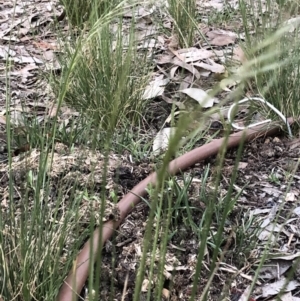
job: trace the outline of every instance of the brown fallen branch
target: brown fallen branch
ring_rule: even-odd
[[[77,266],[71,270],[64,282],[58,294],[57,301],[72,301],[74,295],[78,295],[81,291],[87,279],[89,272],[90,261],[89,263],[90,254],[93,254],[92,258],[95,260],[105,242],[111,237],[113,233],[119,226],[123,222],[125,218],[134,208],[140,201],[142,197],[146,195],[146,189],[149,184],[155,184],[157,179],[157,173],[152,173],[132,189],[132,191],[125,195],[118,204],[118,206],[120,213],[120,218],[117,222],[112,220],[104,223],[102,229],[97,228],[93,233],[93,237],[88,240],[79,254],[76,260]],[[169,163],[168,170],[171,175],[174,175],[191,167],[200,161],[217,154],[225,142],[225,138],[219,138],[207,144],[197,148],[175,159]],[[270,136],[279,132],[280,127],[270,123],[268,128],[264,125],[229,135],[226,147],[228,149],[238,146],[242,140],[249,141],[262,136]],[[295,121],[290,117],[287,122],[291,124]],[[100,231],[102,231],[102,243],[99,242],[100,235]]]

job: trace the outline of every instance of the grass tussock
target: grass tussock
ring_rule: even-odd
[[[299,93],[299,68],[300,64],[299,47],[299,21],[293,18],[294,8],[279,1],[278,6],[272,5],[270,0],[265,4],[267,12],[262,10],[263,5],[258,5],[250,7],[246,4],[246,1],[241,1],[241,10],[243,18],[244,30],[246,34],[245,48],[244,48],[250,62],[248,66],[252,65],[249,69],[251,75],[250,79],[253,92],[261,96],[273,105],[287,117],[293,117],[297,119],[299,115],[299,107],[297,101],[297,96]],[[277,115],[266,107],[263,107],[266,118],[278,119]],[[256,36],[247,34],[252,29],[256,30]],[[258,14],[265,17],[260,20],[254,18]]]
[[[153,69],[152,50],[141,51],[137,45],[135,34],[136,29],[134,17],[124,25],[122,15],[126,9],[134,9],[139,4],[116,1],[74,1],[62,0],[70,27],[70,37],[63,39],[63,53],[60,59],[62,73],[56,78],[49,75],[55,95],[58,108],[67,105],[77,111],[78,120],[73,119],[71,124],[61,124],[57,115],[44,132],[36,125],[28,124],[31,147],[40,149],[34,158],[34,150],[26,157],[22,157],[23,166],[16,164],[10,155],[8,162],[8,170],[3,179],[7,182],[6,204],[0,217],[0,300],[54,300],[65,277],[71,268],[78,251],[97,225],[101,226],[104,215],[104,207],[107,202],[115,203],[125,194],[116,178],[123,176],[121,183],[126,181],[126,171],[133,169],[126,159],[139,168],[144,163],[148,169],[142,174],[147,175],[153,170],[152,161],[159,162],[157,186],[148,188],[149,197],[142,200],[148,204],[147,218],[140,224],[138,256],[130,259],[134,262],[133,278],[130,295],[134,301],[140,300],[142,291],[147,300],[159,300],[167,283],[170,291],[175,287],[178,274],[176,268],[166,273],[169,255],[183,257],[182,252],[190,250],[180,244],[189,236],[194,252],[188,262],[193,268],[189,280],[189,300],[211,300],[212,285],[224,258],[238,259],[241,270],[258,244],[257,233],[260,223],[252,216],[239,212],[234,221],[235,207],[248,183],[244,183],[245,187],[237,188],[239,166],[243,153],[243,144],[239,144],[228,178],[223,175],[226,165],[226,142],[221,148],[212,170],[210,166],[198,172],[199,181],[193,182],[192,172],[187,176],[171,177],[168,173],[168,163],[180,152],[181,143],[194,116],[194,112],[186,112],[176,119],[177,130],[170,142],[168,150],[161,156],[151,154],[152,136],[144,134],[141,124],[146,114],[147,104],[142,96]],[[257,10],[243,0],[239,0],[239,11],[243,24],[245,35],[244,47],[247,58],[242,67],[227,79],[227,83],[238,88],[213,108],[200,113],[205,120],[230,99],[235,99],[234,94],[237,90],[259,94],[288,116],[299,118],[300,70],[299,36],[296,30],[291,31],[279,22],[270,29],[274,9],[269,0],[266,6],[269,12],[260,24],[256,23]],[[193,47],[198,30],[196,0],[168,0],[167,11],[173,22],[173,29],[181,47]],[[116,269],[104,279],[101,273],[105,267],[101,263],[101,253],[95,266],[91,265],[87,293],[89,300],[101,300],[104,289],[109,290],[111,300],[115,299],[117,264],[116,237],[108,245],[111,256],[105,264]],[[70,159],[57,174],[53,175],[57,155],[65,160]],[[195,136],[188,148],[210,140],[206,131],[199,139]],[[230,293],[230,284],[226,283],[222,289],[218,288],[218,296],[224,300]],[[104,153],[87,151],[93,138],[97,143],[96,147]],[[271,242],[267,242],[259,266],[265,262]],[[73,158],[80,147],[86,152],[81,161]],[[114,178],[111,174],[121,166],[125,171]],[[252,286],[258,278],[258,272],[254,272]],[[220,93],[221,87],[217,84],[213,92]],[[256,37],[249,34],[254,29],[258,29]],[[88,210],[82,214],[82,201]],[[89,215],[90,220],[82,222],[82,217]],[[230,132],[225,129],[222,134],[227,138]],[[223,16],[220,23],[231,22]],[[170,253],[170,243],[177,253]],[[267,109],[263,114],[268,117],[270,113]],[[65,147],[57,150],[62,141]],[[7,94],[7,107],[11,100]]]
[[[196,0],[168,0],[168,11],[173,19],[174,25],[174,33],[178,39],[179,44],[182,48],[191,47],[195,41],[195,33],[197,32],[196,13]]]
[[[145,87],[149,65],[145,57],[137,54],[131,33],[128,34],[127,39],[123,38],[122,29],[118,23],[116,33],[112,33],[109,26],[99,29],[99,32],[89,39],[81,42],[82,45],[75,64],[73,68],[68,87],[64,100],[78,111],[91,120],[94,126],[105,131],[114,129],[119,126],[123,121],[127,120],[132,124],[138,124],[138,121],[141,117],[141,111],[145,103],[142,99],[143,88]]]
[[[102,0],[98,1],[94,0],[89,0],[85,1],[79,0],[71,1],[73,0],[60,0],[60,4],[64,7],[70,25],[75,27],[82,28],[87,25],[90,25],[94,23],[94,21],[106,15],[116,8],[115,7],[119,5],[123,1],[117,0],[108,1]]]

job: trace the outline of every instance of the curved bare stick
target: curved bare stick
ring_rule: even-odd
[[[58,294],[57,301],[73,301],[73,295],[79,294],[89,274],[89,262],[91,243],[92,238],[92,248],[93,258],[96,259],[99,251],[99,246],[102,248],[106,240],[110,238],[115,230],[123,221],[126,217],[140,201],[142,197],[146,195],[146,188],[150,183],[154,184],[156,183],[157,173],[152,173],[132,189],[132,191],[125,195],[118,204],[118,207],[120,211],[120,219],[117,221],[108,221],[103,224],[102,235],[102,241],[99,245],[100,231],[99,227],[95,230],[93,236],[85,244],[78,256],[76,261],[77,263],[76,272],[72,269],[63,284]],[[185,170],[200,161],[218,153],[226,138],[221,138],[212,141],[207,144],[197,148],[177,158],[169,163],[168,171],[172,175]],[[235,147],[244,139],[247,141],[263,136],[269,136],[274,134],[279,131],[280,127],[273,125],[269,126],[267,129],[265,125],[232,134],[228,137],[227,148],[228,149]],[[291,124],[295,121],[290,117],[287,122]]]

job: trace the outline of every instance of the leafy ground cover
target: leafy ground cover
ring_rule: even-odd
[[[132,3],[117,1],[98,4],[93,0],[84,5],[78,0],[76,5],[71,1],[52,2],[33,0],[21,3],[1,1],[0,56],[3,72],[0,83],[0,174],[1,218],[0,295],[2,300],[54,300],[79,250],[95,228],[106,220],[117,217],[116,203],[126,193],[153,171],[163,166],[173,157],[235,131],[227,117],[231,104],[247,97],[259,96],[270,102],[286,116],[299,117],[299,63],[298,26],[299,3],[291,1],[284,3],[273,1],[179,1]],[[149,187],[149,194],[128,217],[104,248],[78,300],[225,300],[272,299],[295,300],[299,299],[299,200],[300,186],[298,125],[294,126],[290,137],[285,125],[281,122],[283,131],[279,137],[263,137],[238,148],[200,162],[184,174],[172,177],[165,175],[158,188]],[[281,121],[265,104],[246,102],[235,110],[235,124],[241,127],[269,119]],[[177,129],[182,134],[170,143],[170,138]],[[169,144],[173,149],[165,155]]]

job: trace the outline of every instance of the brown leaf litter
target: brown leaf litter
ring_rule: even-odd
[[[14,208],[16,226],[20,223],[20,218],[25,206],[28,213],[33,212],[37,196],[40,204],[47,209],[44,213],[50,224],[64,224],[66,219],[68,220],[69,233],[63,257],[74,253],[73,244],[79,236],[88,234],[89,226],[92,220],[97,224],[100,217],[101,207],[105,206],[102,221],[110,219],[118,220],[119,213],[114,200],[113,196],[120,198],[139,181],[146,176],[144,169],[135,167],[134,173],[126,171],[132,169],[132,164],[124,158],[111,154],[107,158],[97,151],[94,152],[86,148],[75,147],[71,150],[63,144],[56,143],[53,153],[45,154],[36,149],[12,158],[11,168],[5,163],[0,163],[0,176],[2,184],[0,188],[1,202],[0,206],[4,221],[12,208]],[[41,161],[45,162],[45,168],[44,175],[47,179],[47,185],[39,191],[34,191],[37,183]],[[13,204],[8,203],[11,201],[9,187],[9,172],[12,176],[13,192]],[[79,232],[72,232],[72,227],[80,225]],[[22,200],[23,195],[28,195],[28,201],[25,205]],[[102,174],[106,169],[105,182]],[[73,211],[69,209],[75,206],[77,209]],[[29,218],[27,222],[29,227],[31,222]],[[103,199],[103,188],[106,192]],[[125,174],[127,178],[122,180]]]
[[[281,287],[289,269],[299,256],[299,234],[300,205],[299,140],[289,142],[282,138],[260,139],[245,147],[238,169],[238,177],[234,187],[234,195],[239,197],[224,229],[222,250],[227,252],[211,285],[209,298],[217,301],[230,279],[233,288],[230,292],[243,291],[251,282],[261,254],[269,241],[269,257],[274,257],[264,265],[256,285],[259,289],[252,293],[257,297],[270,298]],[[107,158],[99,152],[93,152],[85,147],[68,148],[56,142],[53,154],[43,154],[42,150],[32,149],[12,158],[11,171],[5,159],[0,160],[1,196],[1,210],[4,218],[9,218],[9,207],[15,206],[17,227],[24,206],[22,196],[24,192],[28,193],[30,213],[37,198],[44,207],[49,224],[62,225],[66,219],[70,220],[69,227],[77,223],[80,235],[72,228],[65,229],[70,235],[65,244],[65,251],[61,258],[62,262],[74,254],[74,240],[85,242],[91,220],[99,220],[100,207],[105,204],[103,221],[112,218],[119,219],[113,195],[118,199],[148,174],[150,169],[148,159],[142,164],[133,164],[125,156],[110,154]],[[61,16],[62,8],[55,2],[33,0],[14,4],[0,0],[1,14],[4,19],[0,26],[0,58],[2,62],[12,62],[7,74],[11,81],[11,104],[7,111],[5,106],[6,92],[5,81],[0,80],[0,142],[2,147],[6,140],[5,127],[9,113],[13,127],[22,126],[22,118],[28,116],[41,122],[56,115],[58,110],[48,85],[38,76],[41,69],[56,70],[60,68],[55,56],[60,49],[52,25],[56,18]],[[139,6],[136,15],[138,49],[151,53],[154,49],[157,68],[152,77],[158,79],[153,85],[157,94],[153,103],[152,122],[157,131],[165,124],[165,120],[157,119],[161,112],[169,110],[173,103],[181,110],[185,108],[180,90],[191,88],[208,89],[218,83],[219,75],[226,78],[225,62],[230,62],[236,68],[246,59],[239,43],[243,36],[232,32],[232,28],[217,28],[201,23],[199,27],[205,39],[198,37],[194,46],[179,50],[177,37],[173,35],[169,37],[159,33],[159,27],[155,25],[153,14],[159,12],[165,30],[170,30],[172,21],[159,5],[159,11]],[[141,203],[129,216],[116,234],[115,240],[107,243],[104,248],[100,279],[99,300],[108,299],[113,285],[116,299],[121,299],[125,287],[124,300],[131,300],[136,279],[137,268],[141,258],[143,241],[149,208],[146,203]],[[191,294],[200,240],[197,232],[184,222],[188,217],[182,208],[177,211],[179,218],[168,241],[163,276],[164,281],[163,296],[172,300],[188,300]],[[198,226],[214,186],[214,179],[217,160],[212,158],[205,162],[201,162],[186,175],[193,178],[186,196],[192,209],[192,221]],[[218,188],[219,194],[218,206],[222,209],[222,199],[227,193],[236,158],[236,150],[227,153],[222,173],[222,180]],[[157,270],[161,259],[159,247],[154,250],[154,275],[150,280],[150,261],[152,255],[148,252],[143,280],[141,299],[147,295],[151,281],[157,284],[158,276]],[[203,22],[212,9],[223,11],[225,1],[196,1],[200,9],[199,14]],[[49,189],[41,189],[37,197],[33,188],[37,180],[39,164],[42,157],[47,158],[45,173]],[[208,280],[211,251],[208,244],[197,290],[198,298]],[[258,243],[252,250],[249,241],[241,243],[241,223],[246,223],[248,214],[256,220],[248,229]],[[200,195],[202,176],[208,162],[212,165],[204,197]],[[291,298],[298,285],[299,271],[298,267],[286,293]],[[13,174],[13,204],[9,204],[8,172]],[[63,120],[77,114],[64,107],[59,116]],[[105,200],[102,195],[104,166],[108,163],[105,187]],[[211,229],[212,237],[217,230],[218,224],[215,216]],[[124,22],[123,34],[127,36],[130,21]],[[178,187],[183,188],[183,177],[177,176]],[[158,223],[160,237],[168,235]],[[226,1],[232,9],[236,9],[236,1]],[[78,216],[71,210],[74,203],[79,209]],[[219,96],[224,99],[231,88]],[[255,6],[252,13],[258,14],[259,8]],[[115,270],[112,269],[112,256],[115,260]],[[132,11],[126,14],[127,19],[133,16]],[[219,121],[220,117],[214,115],[214,121]],[[63,31],[65,24],[58,24]],[[60,199],[59,207],[55,208],[58,199]],[[3,235],[10,235],[4,228]],[[113,243],[117,251],[113,255]],[[25,10],[29,17],[23,18]],[[239,113],[247,110],[244,106]],[[4,151],[0,148],[1,159]],[[267,286],[272,281],[273,287]]]
[[[238,177],[232,198],[236,195],[240,194],[234,209],[228,219],[228,223],[224,231],[224,239],[227,243],[228,248],[217,272],[210,290],[211,300],[218,300],[222,290],[230,278],[236,287],[243,290],[253,281],[254,271],[261,258],[260,254],[268,242],[269,246],[268,259],[260,272],[261,277],[257,281],[257,289],[253,292],[253,296],[270,296],[269,284],[272,278],[264,278],[268,267],[273,264],[278,276],[278,264],[283,267],[285,263],[288,267],[281,269],[280,275],[284,280],[288,270],[292,265],[294,259],[300,257],[300,252],[290,257],[299,247],[298,239],[300,215],[292,212],[299,204],[298,200],[300,195],[300,169],[296,167],[300,153],[298,149],[292,151],[287,140],[275,137],[270,139],[261,138],[245,146],[238,169]],[[104,268],[101,274],[101,286],[99,298],[104,298],[109,292],[109,287],[113,282],[116,288],[123,287],[127,276],[125,300],[130,300],[133,293],[137,268],[141,255],[145,229],[141,226],[146,224],[149,207],[145,204],[140,204],[121,227],[116,237],[116,278],[108,280],[106,275],[113,273],[111,266],[112,255],[110,248],[104,250],[103,259]],[[173,300],[188,300],[193,286],[192,277],[196,266],[199,242],[196,232],[190,230],[188,225],[182,223],[178,226],[176,234],[168,242],[164,270],[164,291]],[[207,163],[214,165],[216,159],[212,158],[206,162],[201,162],[183,177],[193,176],[191,187],[195,192],[189,191],[189,202],[192,209],[192,219],[195,224],[199,224],[208,199],[199,197],[199,185],[201,189],[201,178]],[[227,193],[230,179],[236,157],[236,150],[232,150],[226,156],[225,163],[222,174],[222,180],[219,187],[220,206]],[[247,223],[247,213],[254,217],[255,221],[247,231],[253,235],[256,243],[242,244],[238,241],[237,232],[242,223]],[[141,296],[146,295],[149,289],[150,260],[151,256],[150,252],[147,256]],[[209,251],[207,255],[201,275],[197,292],[199,298],[207,279],[207,269],[209,269]],[[209,195],[213,190],[214,185],[215,165],[210,172],[209,178],[206,189]],[[295,162],[293,173],[286,173],[284,166],[285,160],[291,160]],[[158,268],[161,253],[157,249],[154,261],[154,271]],[[289,290],[294,291],[297,287],[296,280],[290,280]],[[211,232],[217,231],[219,223],[215,219],[211,226]],[[116,298],[123,296],[123,290],[116,290]],[[157,280],[155,273],[152,279],[154,287]],[[278,183],[272,177],[272,173],[276,174]],[[181,176],[177,176],[177,182],[181,183]],[[295,198],[286,197],[290,194],[294,194]],[[238,256],[247,256],[245,261]],[[162,228],[160,234],[167,235]],[[233,231],[233,238],[228,234]],[[277,286],[282,286],[283,279]],[[278,290],[272,291],[275,295]],[[279,257],[283,262],[279,263]]]

